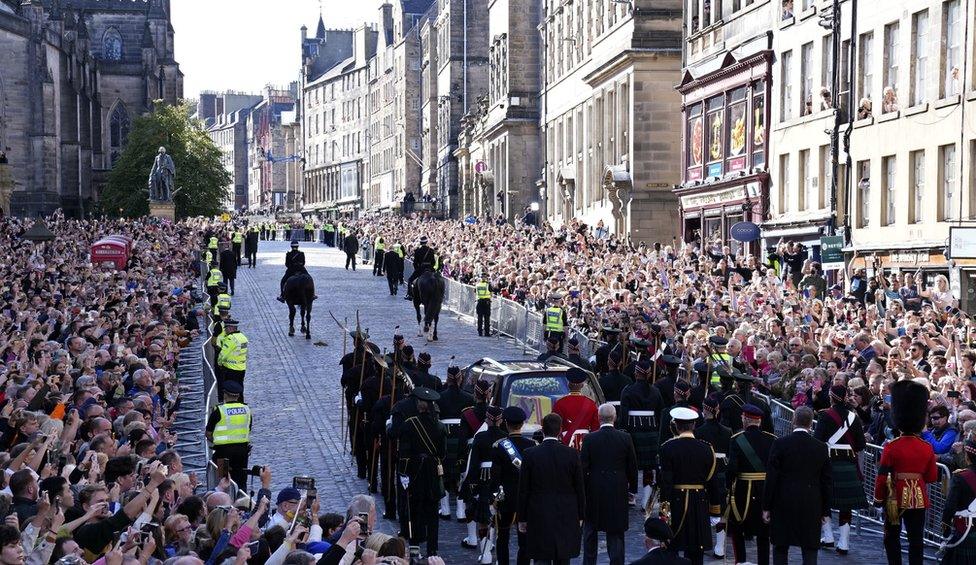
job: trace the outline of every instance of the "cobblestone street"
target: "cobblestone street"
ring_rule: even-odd
[[[523,359],[521,347],[505,339],[479,337],[473,325],[448,312],[442,313],[439,331],[441,341],[427,345],[417,336],[413,307],[399,296],[389,297],[385,279],[371,276],[372,264],[353,272],[343,270],[344,254],[317,244],[301,244],[319,296],[312,314],[312,340],[287,335],[287,308],[276,300],[287,242],[260,242],[257,269],[239,268],[233,311],[249,341],[250,358],[246,380],[246,398],[254,413],[252,465],[267,464],[273,466],[273,492],[291,483],[292,475],[307,474],[315,478],[324,511],[343,512],[349,497],[366,491],[366,482],[358,479],[350,457],[344,450],[340,419],[341,396],[338,362],[343,352],[342,333],[329,315],[329,311],[354,328],[357,309],[362,327],[370,329],[371,339],[382,348],[390,348],[396,325],[418,352],[428,351],[433,359],[432,372],[442,378],[453,354],[457,357],[453,363],[464,366],[486,356],[498,359]],[[830,552],[821,552],[820,563],[883,563],[880,537],[865,534],[852,536],[853,554],[843,559]],[[441,523],[441,553],[448,565],[476,562],[475,552],[460,548],[463,526],[454,521]],[[633,510],[626,540],[628,563],[643,554],[640,516]],[[382,521],[376,529],[389,533],[397,532],[394,524]],[[601,563],[608,561],[601,541]],[[732,563],[730,544],[726,561]],[[321,340],[328,343],[324,346],[314,344]]]

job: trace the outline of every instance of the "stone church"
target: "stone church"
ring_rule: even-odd
[[[62,208],[69,217],[91,213],[111,168],[126,143],[133,118],[150,111],[155,100],[175,105],[183,96],[183,75],[174,57],[174,32],[170,16],[170,0],[0,0],[0,206],[5,214],[32,216]]]

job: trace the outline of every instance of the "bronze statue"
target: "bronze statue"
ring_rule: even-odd
[[[175,177],[175,165],[173,160],[166,152],[165,147],[159,147],[149,178],[149,200],[155,202],[170,202],[175,193],[173,189]]]

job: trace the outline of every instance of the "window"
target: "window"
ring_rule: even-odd
[[[943,220],[954,220],[958,218],[960,197],[957,185],[957,172],[956,149],[955,145],[947,145],[940,148],[940,172],[942,199],[942,212],[941,216]]]
[[[896,156],[883,157],[883,172],[884,170],[882,192],[884,199],[884,225],[891,225],[895,223],[896,215],[896,210],[895,206],[896,202]]]
[[[785,121],[793,118],[792,54],[792,51],[787,51],[782,54],[781,65],[781,72],[780,81],[782,90],[781,105],[781,121]]]
[[[831,188],[833,181],[833,168],[832,166],[830,145],[825,145],[820,147],[819,153],[820,153],[821,172],[818,190],[818,200],[816,204],[818,209],[823,209],[825,200],[824,195],[825,191]]]
[[[926,83],[926,67],[928,63],[928,10],[913,14],[912,29],[912,50],[911,71],[912,75],[911,86],[911,105],[919,105],[926,101],[925,89]]]
[[[860,48],[858,52],[859,60],[858,64],[860,72],[858,88],[859,98],[872,100],[873,86],[873,67],[872,63],[873,53],[873,32],[865,33],[860,36]]]
[[[706,120],[707,160],[710,164],[706,176],[721,176],[723,171],[721,162],[724,154],[724,96],[720,95],[709,99],[706,103]],[[609,123],[615,123],[612,119]]]
[[[821,92],[820,109],[825,110],[831,107],[833,102],[832,95],[834,87],[833,70],[834,65],[833,56],[833,35],[827,35],[822,40],[822,61],[821,68],[822,72],[821,81]],[[826,97],[823,96],[826,92]]]
[[[911,223],[919,223],[923,221],[923,203],[925,179],[925,150],[913,151],[910,155],[910,189],[911,193],[910,198],[910,213],[909,215]]]
[[[871,187],[870,174],[870,161],[860,161],[857,166],[858,170],[858,208],[859,222],[858,227],[865,228],[869,226],[870,216],[870,191]]]
[[[801,210],[810,210],[816,208],[816,199],[815,192],[817,183],[814,176],[815,172],[812,166],[810,150],[804,150],[800,152],[801,179],[803,183],[800,207]]]
[[[123,44],[121,35],[118,30],[113,27],[106,30],[103,36],[103,43],[102,58],[109,61],[121,61],[123,57]]]
[[[960,73],[962,53],[962,33],[960,17],[960,0],[949,0],[943,4],[943,29],[945,46],[944,59],[942,70],[942,97],[947,97],[959,94],[961,77]]]
[[[729,126],[727,154],[728,158],[727,171],[733,171],[746,169],[746,154],[748,122],[747,117],[747,87],[743,86],[732,90],[729,94],[729,102],[727,111]]]
[[[899,23],[895,22],[885,26],[884,47],[883,89],[882,104],[882,113],[898,111],[897,97],[898,93],[898,68],[899,34]]]
[[[813,93],[812,95],[813,83],[812,69],[813,61],[813,43],[811,42],[801,46],[801,95],[801,115],[807,115],[813,113]]]
[[[130,130],[130,119],[128,114],[120,100],[116,105],[110,118],[110,157],[112,165],[116,163],[127,140]]]
[[[790,157],[788,153],[780,156],[780,213],[785,214],[789,212],[790,208]]]
[[[752,167],[758,167],[765,164],[765,81],[757,81],[752,88],[752,122],[753,126],[752,131]]]

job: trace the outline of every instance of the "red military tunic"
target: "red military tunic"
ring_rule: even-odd
[[[595,431],[599,429],[598,407],[595,402],[581,393],[572,392],[557,401],[553,407],[553,412],[558,414],[563,418],[562,431],[562,443],[569,445],[573,434],[578,430]]]
[[[875,502],[883,502],[887,494],[887,474],[891,472],[900,510],[928,508],[930,504],[927,492],[926,484],[939,480],[935,454],[931,445],[916,435],[904,435],[885,444],[882,453],[875,485]]]

